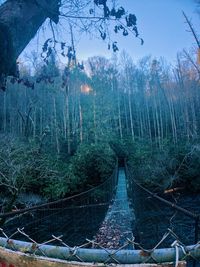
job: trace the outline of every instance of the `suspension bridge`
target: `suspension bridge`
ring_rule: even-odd
[[[199,228],[199,198],[193,199],[194,209],[188,208],[180,198],[163,198],[157,194],[145,188],[135,180],[134,174],[129,169],[126,164],[125,167],[116,167],[111,176],[103,184],[77,195],[60,200],[8,213],[0,214],[0,219],[5,222],[1,230],[0,245],[0,266],[66,266],[74,262],[108,264],[137,264],[141,263],[158,264],[169,262],[175,262],[176,267],[182,261],[187,261],[188,265],[198,266],[200,257]]]

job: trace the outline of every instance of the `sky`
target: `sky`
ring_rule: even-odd
[[[119,38],[118,42],[120,50],[126,50],[135,61],[147,55],[151,55],[154,57],[164,57],[172,63],[176,60],[177,51],[178,52],[184,49],[190,49],[195,43],[193,36],[189,31],[182,13],[183,10],[191,20],[195,28],[199,30],[200,17],[197,13],[197,7],[195,1],[191,0],[122,0],[117,2],[126,7],[129,12],[133,13],[137,16],[138,28],[141,36],[144,40],[144,45],[140,46],[140,40],[135,38],[132,36]],[[82,41],[77,46],[78,56],[85,59],[89,56],[96,55],[94,54],[103,55],[109,57],[111,53],[105,48],[108,46],[99,40],[91,40],[88,38],[84,37]]]
[[[193,36],[188,30],[188,26],[185,22],[185,18],[183,16],[182,11],[184,11],[193,24],[197,31],[199,28],[200,16],[197,12],[197,5],[194,0],[118,0],[118,5],[126,8],[130,13],[134,13],[137,18],[138,29],[141,37],[144,39],[144,45],[141,47],[140,40],[131,35],[124,37],[114,34],[113,36],[113,40],[117,40],[120,52],[124,50],[132,57],[135,62],[144,56],[151,55],[156,58],[163,57],[173,65],[175,62],[177,53],[185,49],[190,49],[191,47],[196,45]],[[109,58],[112,56],[112,51],[107,50],[107,42],[104,42],[100,39],[96,39],[84,33],[80,35],[78,32],[74,32],[75,45],[77,53],[77,56],[80,61],[92,56],[105,56]],[[38,40],[36,37],[30,44],[25,51],[26,53],[32,50],[36,49],[36,41],[38,45]],[[40,49],[46,37],[41,37],[39,43],[39,48],[37,44],[37,49]],[[47,30],[45,35],[49,35],[49,30]]]

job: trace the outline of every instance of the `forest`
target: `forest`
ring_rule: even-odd
[[[164,190],[177,186],[184,187],[194,192],[200,189],[199,171],[200,167],[200,150],[199,143],[200,123],[198,113],[200,106],[199,81],[199,70],[193,65],[194,60],[185,53],[180,53],[177,57],[177,67],[171,68],[164,59],[157,60],[150,57],[143,57],[136,66],[127,54],[123,52],[119,60],[115,57],[111,60],[101,57],[94,57],[87,60],[85,67],[87,72],[72,64],[69,69],[60,70],[53,54],[47,66],[40,62],[32,76],[29,69],[21,67],[21,79],[10,78],[6,91],[0,91],[0,98],[1,142],[0,146],[1,192],[7,196],[9,191],[13,197],[13,201],[24,192],[31,193],[37,193],[46,199],[56,199],[85,189],[98,184],[110,175],[115,165],[116,156],[125,157],[137,174],[138,179],[146,185],[158,190]]]
[[[177,188],[184,192],[197,193],[200,189],[200,147],[199,143],[200,133],[200,121],[199,117],[200,101],[200,67],[197,61],[198,51],[192,47],[190,51],[185,50],[177,54],[176,64],[172,65],[164,58],[156,58],[152,56],[145,56],[135,63],[126,51],[115,54],[110,59],[100,56],[93,56],[83,63],[77,63],[72,46],[66,67],[60,66],[55,53],[51,53],[47,62],[37,58],[35,52],[31,54],[31,63],[28,67],[21,61],[19,65],[20,78],[9,76],[7,80],[6,88],[2,87],[0,94],[0,196],[2,211],[9,211],[16,207],[26,207],[48,201],[62,198],[84,191],[101,183],[110,176],[116,164],[117,157],[125,159],[140,183],[153,190],[162,193],[173,188]]]

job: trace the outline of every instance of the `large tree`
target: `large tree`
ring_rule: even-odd
[[[27,45],[29,42],[35,35],[40,26],[43,24],[47,17],[51,18],[56,24],[58,22],[59,12],[59,0],[8,0],[0,6],[0,63],[0,75],[11,75],[15,74],[15,63],[17,58]]]
[[[64,21],[66,27],[66,19],[71,28],[74,22],[85,30],[93,33],[97,32],[103,40],[108,39],[108,48],[113,50],[114,52],[118,50],[117,43],[110,38],[110,34],[108,31],[109,21],[112,21],[111,25],[115,33],[120,33],[125,36],[132,32],[137,37],[139,36],[136,23],[137,20],[135,14],[128,14],[123,7],[116,7],[115,1],[103,0],[78,0],[74,1],[70,0],[6,0],[0,7],[0,63],[0,80],[9,75],[14,75],[16,71],[16,59],[35,35],[38,30],[48,17],[51,21],[50,25],[52,32],[52,38],[49,38],[45,43],[43,47],[47,56],[51,53],[48,53],[53,50],[51,46],[49,50],[49,44],[54,42],[53,49],[55,49],[56,44],[60,43],[62,55],[67,56],[71,55],[71,50],[64,51],[64,48],[67,48],[66,43],[61,40],[58,42],[52,21],[56,23],[61,22],[61,17]],[[139,37],[139,38],[143,44],[143,40]]]

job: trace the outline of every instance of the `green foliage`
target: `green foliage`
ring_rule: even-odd
[[[122,141],[117,139],[118,138],[112,138],[114,139],[110,141],[110,145],[113,150],[119,159],[123,159],[127,158],[128,154],[127,147],[125,143],[125,142]]]
[[[50,157],[50,155],[40,153],[37,145],[35,144],[25,143],[20,140],[13,139],[9,138],[5,138],[0,144],[0,185],[5,195],[9,192],[13,195],[18,195],[22,192],[30,192],[39,194],[43,194],[45,188],[48,183],[54,179],[59,179],[64,174],[62,173],[66,167],[64,163],[60,163],[54,159]]]
[[[24,144],[13,140],[14,139],[5,138],[0,144],[0,186],[5,189],[3,191],[5,194],[9,192],[13,195],[16,194],[20,191],[25,190],[29,183],[33,181],[35,173],[31,174],[31,171],[33,168],[36,173],[38,171],[34,167],[33,154],[34,156],[35,151],[31,148]]]
[[[122,54],[121,66],[115,57],[111,60],[100,57],[93,57],[88,60],[88,67],[89,75],[82,69],[71,66],[65,70],[62,76],[54,57],[49,58],[48,66],[38,65],[35,77],[31,77],[27,70],[23,80],[10,79],[8,91],[0,93],[0,132],[27,139],[28,144],[13,141],[11,154],[8,149],[2,149],[1,154],[4,159],[10,159],[10,170],[3,160],[0,165],[3,174],[2,179],[2,188],[6,188],[5,193],[21,191],[37,193],[50,199],[56,199],[77,193],[99,184],[111,174],[115,163],[114,152],[122,165],[124,157],[128,160],[138,180],[150,188],[162,191],[175,186],[182,186],[196,192],[200,188],[199,173],[200,168],[198,148],[191,143],[198,139],[200,126],[198,119],[199,102],[199,86],[195,71],[189,63],[186,69],[185,62],[180,59],[179,66],[184,80],[180,83],[173,77],[170,69],[164,62],[147,57],[143,59],[136,66],[128,55]],[[30,86],[24,86],[27,79],[34,82],[35,90],[30,90]],[[7,178],[10,184],[7,189],[5,182]]]
[[[140,144],[134,145],[134,153],[130,153],[128,163],[131,167],[135,175],[140,183],[149,188],[153,190],[161,191],[175,187],[182,187],[189,191],[196,192],[200,190],[200,152],[199,145],[189,144],[191,143],[185,144],[184,142],[180,143],[176,146],[167,144],[162,150],[155,147],[153,149],[151,145],[144,145]]]
[[[69,179],[75,180],[76,179],[80,179],[84,185],[87,180],[87,186],[94,186],[102,182],[110,176],[115,166],[115,161],[116,163],[115,157],[113,152],[108,145],[104,144],[92,144],[90,145],[85,144],[81,145],[72,159],[69,168]]]
[[[4,136],[0,144],[0,178],[1,198],[5,198],[9,194],[15,197],[13,199],[14,202],[21,193],[34,193],[50,199],[55,199],[81,192],[101,183],[110,176],[115,166],[115,159],[114,154],[108,145],[104,144],[93,145],[81,145],[73,157],[72,156],[68,162],[62,160],[49,153],[40,152],[39,147],[34,143],[25,143],[20,140],[9,138]]]
[[[115,159],[114,154],[108,145],[90,145],[82,144],[78,149],[74,156],[71,157],[70,162],[65,166],[63,162],[59,168],[59,163],[51,165],[59,169],[62,169],[62,175],[55,177],[51,177],[46,185],[44,189],[45,196],[49,198],[54,199],[74,194],[88,189],[101,183],[112,174],[112,172],[115,166]]]

